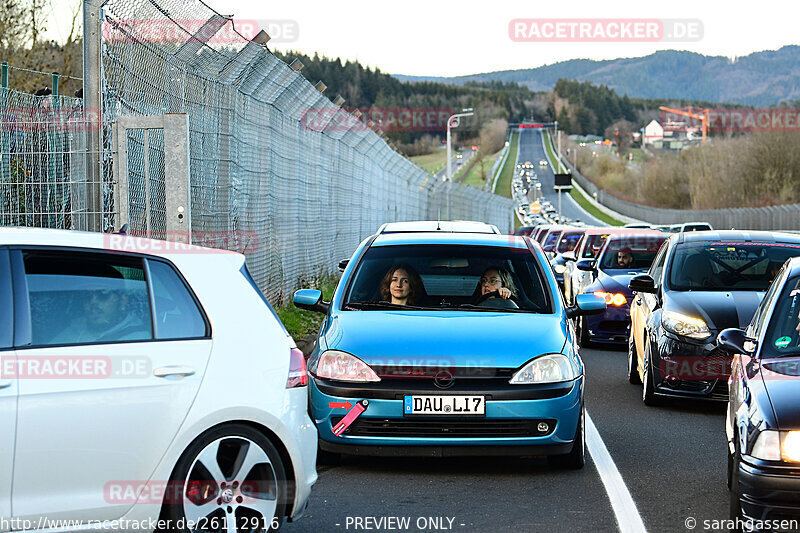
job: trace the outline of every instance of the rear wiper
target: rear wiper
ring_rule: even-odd
[[[384,310],[394,310],[392,309],[401,310],[417,310],[430,309],[421,306],[394,304],[389,302],[347,302],[344,307],[345,310],[363,310],[367,309]]]

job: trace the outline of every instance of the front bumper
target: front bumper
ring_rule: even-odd
[[[427,388],[416,390],[397,389],[376,391],[375,388],[362,390],[360,395],[351,394],[358,391],[348,385],[336,391],[327,383],[311,381],[311,398],[312,416],[319,432],[321,450],[362,455],[406,455],[429,456],[464,455],[554,455],[568,453],[572,446],[581,410],[583,395],[583,375],[576,380],[560,386],[523,387],[518,390],[508,384],[503,390],[470,391],[453,388],[444,390]],[[486,397],[485,417],[429,416],[403,416],[403,397],[410,394],[433,395],[482,395]],[[331,429],[346,413],[346,409],[329,405],[347,402],[354,404],[359,400],[371,396],[367,410],[338,438]],[[548,430],[539,431],[539,422],[547,422]],[[509,396],[520,396],[512,400]]]
[[[653,358],[653,366],[652,370],[656,394],[663,396],[691,397],[726,402],[728,401],[728,379],[730,372],[732,357],[717,347],[715,340],[719,332],[714,330],[707,341],[691,341],[681,338],[662,329],[659,333],[656,353],[651,354]]]
[[[629,337],[631,324],[630,319],[630,308],[628,303],[618,307],[612,305],[608,306],[604,312],[596,315],[589,315],[584,317],[589,335],[589,339],[593,342],[606,343],[610,344],[627,346]]]
[[[772,520],[797,519],[800,515],[800,467],[783,466],[779,467],[773,466],[768,467],[752,465],[741,461],[739,469],[739,478],[740,500],[744,516],[753,520]]]

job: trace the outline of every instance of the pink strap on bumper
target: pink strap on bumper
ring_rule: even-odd
[[[356,403],[346,414],[333,428],[333,432],[335,436],[339,436],[346,431],[349,426],[367,409],[368,402],[365,398]]]

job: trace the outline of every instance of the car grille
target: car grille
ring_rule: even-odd
[[[598,326],[598,330],[603,331],[607,331],[624,333],[628,332],[629,325],[629,321],[601,321]]]
[[[510,438],[537,437],[549,435],[555,428],[556,420],[550,419],[520,420],[498,420],[494,419],[464,420],[452,420],[408,417],[400,419],[358,418],[348,429],[345,434],[349,436],[380,437],[403,437],[412,438],[416,437],[435,438]],[[547,423],[548,431],[539,431],[538,426],[542,422]],[[335,417],[331,419],[334,427],[343,417]]]

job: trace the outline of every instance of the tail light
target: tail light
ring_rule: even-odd
[[[292,348],[290,351],[290,364],[286,388],[293,388],[308,386],[308,376],[306,363],[304,355],[298,348]]]

